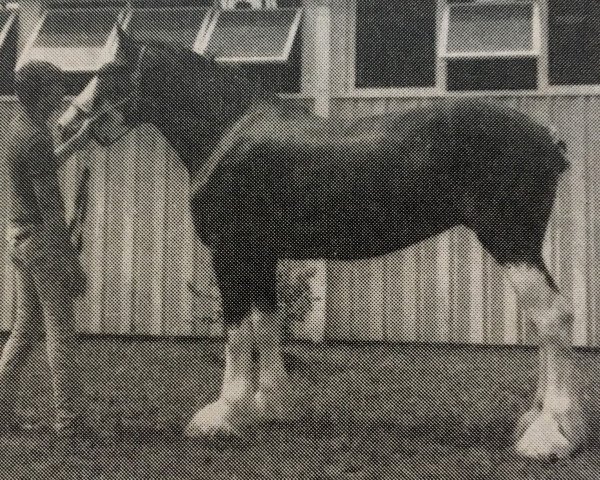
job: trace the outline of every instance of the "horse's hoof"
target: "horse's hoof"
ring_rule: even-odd
[[[534,407],[521,416],[516,426],[514,433],[514,438],[517,443],[522,436],[523,436],[528,429],[537,419],[540,415],[542,408]]]
[[[185,428],[184,433],[187,437],[208,437],[221,436],[232,437],[241,436],[241,428],[251,422],[255,415],[253,404],[251,401],[243,401],[231,402],[221,398],[216,401],[206,406],[196,413]]]
[[[257,411],[263,421],[285,421],[290,419],[290,398],[287,388],[279,389],[276,390],[272,388],[264,389],[259,388],[259,389],[255,395],[255,402]]]
[[[580,447],[583,442],[585,434],[572,424],[573,418],[562,414],[556,414],[550,411],[541,411],[531,410],[524,415],[519,423],[518,429],[524,430],[515,446],[517,453],[525,457],[545,461],[552,461],[569,457]]]

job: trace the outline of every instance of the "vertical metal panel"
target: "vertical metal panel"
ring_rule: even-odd
[[[484,289],[484,309],[481,313],[483,320],[484,340],[487,344],[510,343],[517,343],[523,341],[524,329],[524,324],[522,316],[518,309],[516,296],[513,288],[503,270],[489,254],[481,249],[483,256],[482,285]],[[518,108],[518,98],[509,98],[496,99],[496,102],[510,108]],[[481,248],[478,244],[477,248]]]
[[[90,184],[89,192],[90,200],[86,221],[86,229],[83,241],[83,256],[88,282],[88,286],[85,301],[85,312],[88,318],[87,327],[84,331],[91,333],[103,333],[104,281],[104,268],[106,261],[105,252],[106,188],[107,153],[95,144],[89,148]]]
[[[327,338],[337,338],[347,340],[354,340],[356,331],[355,325],[356,321],[356,293],[360,288],[355,285],[354,270],[355,266],[355,262],[349,262],[331,261],[328,273],[328,284],[339,285],[339,288],[335,288],[331,291],[328,290],[327,307],[327,314],[328,322],[325,333]],[[342,102],[336,107],[336,114],[345,117],[351,117],[358,114],[356,106],[356,102]],[[372,330],[372,325],[368,328],[357,329],[359,336],[365,331]],[[373,322],[378,323],[382,319],[377,319]]]
[[[587,292],[585,271],[587,267],[587,252],[586,248],[587,234],[586,204],[587,190],[586,171],[587,99],[583,97],[575,98],[559,98],[554,101],[553,119],[562,138],[566,141],[569,148],[568,156],[572,166],[560,187],[558,217],[561,230],[559,236],[559,285],[571,301],[574,314],[574,344],[584,346],[587,342]]]
[[[163,332],[163,280],[164,248],[166,213],[167,177],[168,172],[167,163],[167,143],[157,130],[153,129],[157,142],[154,152],[149,157],[153,170],[154,187],[151,192],[154,202],[153,207],[150,211],[153,232],[152,271],[150,279],[140,278],[140,281],[147,281],[151,283],[152,314],[151,327],[151,333],[158,335]]]
[[[383,287],[384,259],[380,258],[374,258],[353,262],[347,266],[351,271],[353,288],[355,293],[352,298],[354,305],[353,309],[352,338],[378,340],[384,338],[385,325],[384,312],[384,291]],[[351,116],[358,117],[376,113],[386,113],[386,99],[380,99],[374,103],[362,101],[353,102]],[[364,159],[366,163],[370,159]]]
[[[7,187],[8,172],[6,158],[6,148],[0,149],[0,221],[0,258],[3,262],[0,268],[0,291],[2,295],[1,305],[2,320],[0,324],[2,328],[7,329],[11,327],[13,322],[14,298],[14,272],[9,257],[5,233],[10,206],[10,202],[9,191]],[[0,105],[0,133],[3,143],[7,140],[9,130],[8,125],[12,118],[14,108],[13,104],[4,103]]]
[[[524,113],[528,115],[533,119],[543,125],[550,125],[553,123],[552,116],[552,109],[551,100],[541,97],[525,97],[519,99],[514,106]],[[532,344],[537,342],[537,333],[535,328],[529,319],[521,312],[515,312],[511,314],[516,317],[518,324],[516,324],[518,335],[516,339],[525,344]],[[543,254],[546,266],[552,275],[554,272],[554,259],[555,242],[552,241],[555,222],[555,216],[553,211],[547,229],[545,242],[543,250]],[[512,287],[508,281],[504,280],[507,297],[509,291],[512,298],[512,305],[516,310],[516,297]],[[505,311],[504,316],[507,320],[510,320],[511,313]]]
[[[420,326],[419,293],[419,284],[420,280],[418,267],[419,245],[415,245],[400,252],[394,253],[385,257],[386,267],[385,284],[385,309],[387,316],[386,329],[388,333],[387,339],[394,341],[415,341],[419,339]],[[401,112],[417,106],[421,103],[417,100],[398,102],[394,99],[389,99],[387,105],[386,112]]]
[[[437,342],[443,342],[449,340],[450,312],[450,239],[449,231],[436,237],[426,240],[416,247],[419,257],[418,279],[419,305],[418,315],[419,323],[419,337],[420,341]],[[419,106],[427,106],[431,101],[427,99],[419,100]]]
[[[465,228],[460,227],[452,230],[452,241],[450,254],[452,278],[450,295],[452,307],[451,332],[450,342],[467,343],[483,343],[484,331],[482,322],[484,305],[483,276],[483,252],[474,234]]]
[[[166,201],[167,205],[166,213],[167,217],[165,240],[165,263],[163,271],[164,278],[163,309],[164,333],[168,335],[187,335],[192,333],[191,310],[191,297],[186,285],[192,280],[193,272],[193,233],[189,216],[189,175],[175,153],[169,145],[167,149],[168,170],[167,197]]]
[[[127,333],[128,327],[122,327],[122,322],[129,324],[131,313],[132,287],[131,276],[131,248],[133,240],[132,224],[133,204],[133,171],[136,159],[136,130],[122,138],[107,150],[106,167],[105,252],[103,265],[104,269],[104,311],[102,327],[104,333]],[[96,200],[95,195],[91,201]]]
[[[598,325],[600,309],[600,284],[598,280],[600,273],[600,192],[599,186],[600,182],[600,97],[589,97],[587,126],[588,130],[588,159],[589,177],[588,175],[590,209],[589,214],[589,253],[588,274],[589,296],[588,324],[590,334],[588,344],[596,346],[600,345],[600,329]]]
[[[157,162],[165,163],[163,158],[156,158],[156,153],[159,142],[155,130],[147,126],[143,126],[138,129],[137,136],[138,141],[136,154],[137,158],[145,158],[146,161],[135,161],[135,200],[134,223],[134,292],[132,333],[141,334],[149,334],[153,333],[152,322],[154,313],[153,300],[152,278],[154,266],[154,252],[159,247],[155,244],[154,225],[155,227],[154,217],[150,217],[148,213],[153,212],[157,199],[155,192],[155,183],[157,179],[154,174]]]

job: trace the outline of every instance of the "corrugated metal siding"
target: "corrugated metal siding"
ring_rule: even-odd
[[[218,308],[208,249],[194,239],[187,201],[188,177],[173,151],[153,127],[142,126],[108,150],[95,147],[71,160],[62,172],[69,209],[77,180],[85,164],[91,167],[91,199],[85,227],[83,261],[89,276],[89,290],[78,306],[78,327],[83,332],[168,335],[218,335],[222,329],[214,320]],[[496,344],[530,343],[536,338],[518,311],[513,291],[493,260],[484,252],[472,234],[463,229],[457,229],[390,256],[351,263],[329,262],[327,274],[327,320],[324,334],[330,339],[457,342]],[[597,280],[600,254],[595,247],[600,239],[600,195],[595,187],[600,181],[600,97],[498,97],[497,101],[520,109],[545,124],[554,124],[569,147],[570,171],[564,176],[548,233],[545,254],[549,267],[564,292],[573,299],[576,320],[575,344],[598,346],[600,334],[595,318],[600,308],[600,284]],[[405,109],[430,101],[426,99],[376,98],[334,100],[331,114],[352,116]],[[6,255],[6,243],[2,233],[0,243],[1,328],[10,328],[14,311],[13,271]],[[8,206],[5,164],[0,162],[0,232],[4,231]],[[5,132],[15,106],[0,102],[0,132]],[[206,298],[192,298],[186,284],[193,280],[197,289],[206,294]],[[312,335],[296,324],[292,330],[299,336]]]
[[[328,274],[328,318],[326,334],[328,338],[481,343],[490,344],[518,344],[535,342],[535,335],[517,308],[515,295],[498,265],[482,249],[472,233],[461,227],[405,250],[382,258],[348,264],[331,262]],[[517,96],[496,98],[497,102],[519,109],[546,125],[553,124],[568,145],[571,168],[563,177],[547,237],[544,254],[550,269],[564,293],[572,300],[575,314],[575,344],[593,346],[599,343],[596,315],[600,304],[599,283],[596,279],[599,257],[595,247],[599,239],[600,199],[596,193],[600,172],[600,97],[567,97]],[[371,98],[336,100],[332,108],[333,114],[356,116],[375,112],[398,111],[432,101],[427,99]]]

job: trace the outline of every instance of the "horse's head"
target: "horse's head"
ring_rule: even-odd
[[[121,28],[117,27],[109,61],[101,67],[85,88],[74,100],[58,122],[61,144],[57,150],[57,154],[68,155],[79,149],[84,148],[92,138],[102,145],[110,145],[139,123],[154,123],[160,130],[161,122],[175,121],[173,118],[194,117],[211,124],[215,119],[215,99],[219,96],[214,87],[216,67],[215,62],[189,51],[161,44],[150,44],[139,42],[129,37]]]

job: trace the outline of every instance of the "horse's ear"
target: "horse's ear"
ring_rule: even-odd
[[[114,32],[113,43],[112,41],[113,59],[114,63],[122,65],[128,65],[130,40],[124,29],[119,22],[115,27]]]

